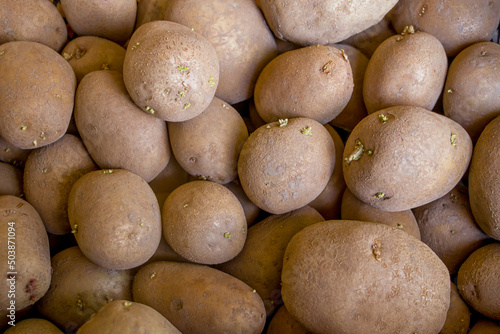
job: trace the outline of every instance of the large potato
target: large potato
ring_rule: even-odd
[[[450,281],[447,268],[435,254],[422,242],[397,229],[382,224],[343,220],[318,223],[305,228],[294,236],[288,244],[284,258],[282,278],[282,293],[284,302],[289,312],[305,327],[315,333],[437,333],[445,322],[450,302]]]

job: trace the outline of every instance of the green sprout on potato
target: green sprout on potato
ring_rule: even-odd
[[[113,170],[111,169],[107,169],[109,170],[105,170],[104,169],[103,174],[112,174],[113,172]]]
[[[380,114],[379,116],[378,114],[379,121],[382,123],[386,123],[389,119],[386,115],[382,114]]]
[[[452,132],[450,139],[451,144],[454,148],[456,145],[457,134],[453,134]]]
[[[190,69],[189,68],[188,66],[180,65],[176,67],[178,68],[177,69],[182,72],[184,72]]]
[[[185,103],[183,107],[183,109],[186,109],[190,107],[191,105],[191,103],[189,102],[187,103]]]
[[[231,237],[230,232],[225,232],[224,234],[224,238],[231,239]]]
[[[185,95],[185,92],[183,91],[178,91],[177,96],[182,97],[186,96]]]
[[[35,139],[32,143],[34,147],[37,147],[38,145],[37,139],[36,141]]]
[[[5,148],[4,151],[8,153],[9,152],[12,150],[9,148]]]
[[[152,279],[156,277],[156,272],[152,272],[150,275],[151,280]]]
[[[155,114],[155,110],[152,108],[148,106],[146,106],[146,111],[147,111],[152,114]]]
[[[307,126],[307,127],[301,129],[301,133],[305,135],[310,136],[312,135],[312,130],[311,126]]]
[[[356,139],[354,149],[350,156],[344,159],[346,165],[351,165],[349,164],[353,161],[358,161],[362,156],[364,152],[364,146],[360,139]]]
[[[286,119],[279,119],[279,126],[282,127],[286,126],[288,123],[288,119],[284,118]]]
[[[77,306],[79,309],[83,309],[84,306],[82,301],[81,299],[77,299]]]
[[[78,233],[78,225],[76,224],[75,223],[71,232],[73,234],[74,234]]]
[[[381,192],[377,192],[377,193],[373,195],[373,197],[379,199],[383,199],[385,197],[385,193]]]
[[[209,77],[209,82],[208,80],[210,87],[214,87],[216,84],[216,82],[215,82],[213,77]]]
[[[123,305],[126,307],[128,307],[132,305],[132,302],[128,301],[124,301],[126,302],[123,302]]]
[[[1,52],[0,50],[0,55],[1,57],[4,53],[5,55],[5,51],[3,50]]]
[[[140,44],[140,42],[138,42],[134,44],[131,48],[131,50],[135,50]]]

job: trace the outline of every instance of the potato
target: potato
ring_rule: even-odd
[[[447,268],[435,254],[422,242],[397,229],[382,224],[342,220],[318,223],[305,228],[294,236],[287,246],[284,258],[282,278],[282,292],[283,300],[290,314],[309,330],[315,333],[437,333],[445,322],[450,302],[450,281]]]
[[[90,155],[101,168],[123,168],[141,176],[148,182],[155,178],[166,166],[170,158],[170,151],[167,128],[165,122],[142,112],[138,106],[134,104],[127,93],[121,74],[114,71],[96,71],[84,77],[78,88],[75,103],[75,119],[78,130]]]
[[[0,250],[1,269],[4,276],[2,287],[3,292],[0,296],[0,308],[7,311],[7,318],[11,321],[16,321],[16,310],[21,310],[32,305],[42,297],[49,288],[51,281],[50,259],[48,238],[43,223],[35,209],[27,201],[11,195],[0,196],[0,223],[1,229]]]
[[[184,262],[190,262],[175,252],[172,248],[166,241],[164,237],[162,236],[160,243],[157,249],[153,255],[144,265],[146,265],[153,262],[161,261]]]
[[[8,142],[21,149],[31,149],[47,145],[56,141],[64,135],[68,126],[72,114],[76,84],[74,72],[64,58],[48,47],[35,42],[15,41],[0,45],[0,73],[2,73],[2,79],[0,83],[0,136]]]
[[[229,190],[220,184],[209,181],[192,181],[177,188],[168,196],[163,206],[162,220],[163,224],[163,234],[167,242],[175,252],[190,261],[205,264],[215,264],[228,261],[236,256],[242,249],[246,239],[246,232],[247,224],[242,206],[236,196]]]
[[[126,88],[132,99],[142,110],[163,120],[180,122],[193,118],[203,112],[210,103],[215,93],[219,79],[219,63],[215,49],[207,39],[185,26],[173,22],[163,21],[155,21],[144,24],[135,31],[128,45],[123,66],[123,76]]]
[[[137,12],[137,2],[134,0],[108,0],[104,2],[97,0],[88,0],[84,1],[76,0],[60,0],[61,5],[67,20],[72,29],[80,36],[84,36],[89,35],[101,37],[111,40],[119,44],[123,44],[128,40],[132,33]]]
[[[307,117],[315,120],[323,124],[327,123],[336,117],[348,103],[353,91],[353,75],[347,56],[341,50],[331,47],[317,45],[290,51],[280,55],[267,64],[260,74],[256,82],[254,100],[257,111],[264,121],[268,123],[284,118],[301,117]]]
[[[396,228],[400,229],[410,235],[420,240],[421,236],[417,222],[414,215],[410,209],[396,212],[389,212],[381,210],[371,206],[355,197],[349,189],[346,189],[342,197],[341,214],[341,220],[354,220],[384,224]]]
[[[492,319],[500,320],[500,292],[498,288],[500,285],[500,243],[496,242],[482,247],[473,252],[461,266],[458,272],[457,281],[457,286],[462,297],[474,310]]]
[[[293,118],[271,123],[261,127],[251,134],[243,146],[238,163],[238,172],[243,189],[250,200],[260,208],[270,213],[277,214],[285,213],[299,208],[311,202],[321,193],[327,184],[332,174],[335,161],[335,149],[333,141],[329,133],[320,123],[308,118]]]
[[[306,329],[296,320],[292,317],[284,305],[279,308],[279,309],[274,315],[271,320],[266,334],[313,334]]]
[[[159,203],[164,203],[168,195],[174,190],[181,185],[190,181],[190,176],[179,164],[176,160],[174,155],[171,155],[168,163],[164,170],[159,173],[153,180],[148,183],[153,190],[157,198]]]
[[[29,318],[16,323],[15,326],[11,327],[4,332],[4,334],[31,334],[35,333],[56,334],[62,334],[63,332],[48,320],[36,318]]]
[[[109,40],[94,36],[81,36],[70,41],[64,48],[61,55],[66,59],[73,69],[75,73],[78,83],[87,74],[93,71],[104,70],[110,70],[122,73],[124,57],[125,57],[125,49],[121,46]]]
[[[448,310],[446,321],[439,334],[458,334],[456,333],[467,334],[469,327],[471,314],[467,305],[461,297],[455,284],[451,283],[450,307]]]
[[[461,265],[472,252],[484,245],[489,238],[483,233],[474,220],[470,207],[467,187],[459,183],[454,189],[439,199],[420,207],[413,209],[422,237],[422,241],[428,245],[440,258],[448,268],[451,274],[456,273]]]
[[[258,294],[249,286],[237,279],[218,270],[203,265],[169,262],[156,262],[141,268],[136,275],[133,284],[133,295],[135,301],[150,306],[159,312],[183,333],[197,334],[202,333],[239,333],[260,334],[264,328],[265,320],[265,309],[262,301]]]
[[[249,200],[244,191],[238,179],[224,185],[227,188],[237,197],[241,204],[244,211],[247,223],[247,227],[253,225],[261,212],[260,208],[256,206],[253,202]]]
[[[482,318],[477,321],[472,327],[468,333],[471,334],[500,334],[500,324],[490,319]]]
[[[403,34],[393,36],[384,41],[376,50],[370,59],[366,70],[363,85],[363,97],[368,113],[372,113],[381,109],[393,106],[404,105],[417,106],[431,111],[438,100],[444,85],[448,66],[448,62],[445,51],[439,40],[430,34],[422,32],[413,32],[413,27],[409,27]]]
[[[149,306],[139,303],[123,300],[116,300],[105,305],[88,321],[76,332],[79,334],[110,333],[141,333],[146,334],[151,333],[182,334],[169,321],[158,312]]]
[[[21,170],[10,164],[2,162],[0,162],[0,195],[7,195],[20,196],[23,192],[23,173]]]
[[[234,104],[248,99],[253,96],[255,83],[259,74],[267,63],[277,55],[276,43],[270,30],[261,12],[253,0],[240,0],[236,2],[229,0],[170,0],[165,11],[165,20],[180,23],[203,35],[214,47],[220,63],[220,77],[216,92],[216,96],[230,104]]]
[[[32,150],[25,150],[18,148],[0,137],[0,161],[9,163],[17,167],[23,167],[31,151]]]
[[[247,240],[243,249],[235,258],[230,261],[217,266],[216,268],[225,272],[239,279],[250,286],[255,289],[263,301],[268,315],[278,306],[282,304],[281,297],[281,275],[284,253],[286,246],[295,233],[308,226],[325,220],[314,208],[306,206],[286,214],[276,215],[272,215],[248,229],[248,235]]]
[[[403,211],[426,204],[445,195],[460,181],[468,166],[472,152],[472,142],[466,131],[457,123],[446,117],[418,107],[408,106],[397,106],[381,110],[369,115],[360,122],[351,133],[345,145],[343,171],[347,186],[355,196],[364,202],[384,211]]]
[[[500,78],[496,74],[497,70],[500,66],[500,45],[492,42],[485,42],[475,44],[466,48],[456,56],[450,66],[444,89],[443,102],[444,114],[462,125],[468,132],[474,142],[476,141],[483,130],[490,121],[500,114]]]
[[[138,2],[137,9],[137,14],[136,18],[135,29],[146,23],[153,21],[161,20],[163,19],[165,10],[168,4],[172,0],[142,0]]]
[[[500,116],[498,116],[487,125],[481,134],[474,148],[473,156],[470,165],[469,176],[468,180],[469,184],[469,189],[470,205],[475,219],[480,228],[487,234],[495,239],[500,240],[500,204],[498,201],[498,193],[500,190],[500,180],[498,177],[498,170],[500,162],[500,152],[498,149],[500,142],[499,138],[497,134],[500,129]]]
[[[243,145],[248,136],[248,131],[243,119],[235,109],[215,96],[211,103],[198,117],[182,122],[172,122],[168,124],[169,136],[173,153],[182,168],[192,175],[223,184],[233,181],[237,176],[237,164],[239,155]]]
[[[68,218],[67,207],[69,194],[74,183],[83,175],[98,168],[87,151],[81,139],[69,134],[65,134],[61,139],[54,143],[36,150],[31,153],[27,161],[24,171],[24,191],[27,201],[37,210],[41,217],[48,232],[54,234],[59,235],[70,233],[71,229]]]
[[[83,176],[74,183],[69,196],[68,205],[68,215],[70,223],[79,246],[84,255],[93,262],[108,269],[120,270],[134,268],[146,262],[154,253],[160,243],[161,233],[161,219],[159,206],[151,187],[139,176],[124,169],[111,169],[90,172]]]
[[[130,271],[124,270],[110,270],[97,265],[86,258],[77,246],[67,249],[55,255],[52,259],[53,274],[51,287],[37,305],[39,312],[57,325],[66,329],[75,331],[106,304],[114,300],[132,300],[132,276]]]
[[[325,44],[331,44],[339,42],[370,27],[382,20],[386,13],[396,4],[398,0],[380,0],[368,2],[357,0],[316,0],[304,2],[299,0],[294,0],[285,2],[274,0],[260,0],[261,8],[271,29],[278,38],[304,45]]]
[[[443,45],[449,58],[456,55],[468,46],[480,42],[490,40],[498,26],[500,18],[500,0],[480,0],[472,2],[467,0],[461,0],[450,2],[438,0],[400,0],[391,12],[391,21],[397,32],[403,31],[404,27],[408,25],[413,25],[417,30],[426,32],[435,36]]]

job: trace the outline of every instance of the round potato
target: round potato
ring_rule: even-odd
[[[4,334],[30,334],[34,333],[55,334],[64,334],[61,330],[49,321],[44,319],[34,318],[28,318],[16,323],[15,326],[11,327],[4,332]]]
[[[126,87],[133,101],[147,113],[155,116],[163,120],[176,122],[188,120],[198,115],[206,109],[214,96],[219,80],[219,63],[215,49],[207,39],[183,25],[167,21],[155,21],[144,24],[135,31],[128,45],[123,66],[123,76]]]
[[[0,72],[2,76],[0,83],[0,136],[8,142],[22,149],[31,149],[47,145],[56,141],[64,135],[68,127],[72,115],[76,85],[75,75],[69,64],[55,51],[40,43],[23,41],[15,41],[0,45]]]
[[[19,196],[23,193],[23,173],[21,170],[10,164],[2,162],[0,162],[0,196],[4,195],[8,195]]]
[[[68,215],[70,223],[79,246],[84,255],[95,263],[106,268],[118,270],[134,268],[146,262],[155,252],[160,242],[161,234],[161,219],[159,206],[153,191],[141,177],[131,172],[121,169],[110,169],[89,172],[76,181],[71,190],[68,202]]]
[[[448,309],[446,321],[439,334],[467,334],[469,327],[471,314],[467,305],[461,297],[455,284],[451,283],[450,309]]]
[[[318,223],[305,228],[294,236],[288,244],[284,258],[282,278],[282,292],[283,300],[290,314],[309,330],[315,333],[438,333],[444,324],[450,303],[450,281],[447,268],[435,254],[422,242],[397,229],[382,224],[343,220]]]
[[[238,172],[242,186],[249,199],[262,209],[270,213],[277,214],[285,213],[299,208],[308,204],[318,196],[326,186],[332,174],[335,162],[335,147],[332,138],[324,126],[314,120],[306,118],[294,118],[286,119],[263,126],[252,133],[243,146],[238,163]]]
[[[313,334],[305,328],[296,320],[292,317],[284,305],[279,308],[279,309],[274,315],[271,320],[266,334]]]
[[[345,145],[343,171],[347,186],[355,196],[364,202],[384,211],[403,211],[426,204],[445,195],[459,182],[468,167],[472,151],[472,143],[468,134],[459,124],[444,116],[418,107],[408,106],[398,106],[384,109],[369,115],[360,122],[351,133]]]

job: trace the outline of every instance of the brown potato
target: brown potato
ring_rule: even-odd
[[[135,25],[135,29],[146,23],[153,21],[161,20],[163,19],[165,10],[168,4],[171,0],[142,0],[138,2],[137,9],[137,13]]]
[[[54,334],[64,334],[61,330],[49,321],[44,319],[34,318],[29,318],[16,323],[15,326],[11,327],[4,332],[4,334],[31,334],[35,333]]]
[[[279,308],[279,309],[274,315],[271,320],[266,334],[313,334],[305,328],[294,318],[290,314],[284,305]]]
[[[382,224],[342,220],[318,223],[305,228],[293,236],[286,249],[283,266],[282,281],[282,294],[284,303],[291,315],[309,330],[316,333],[437,333],[444,325],[450,302],[450,280],[447,268],[435,254],[422,242],[397,229]]]
[[[175,252],[172,248],[166,241],[164,237],[162,236],[160,243],[157,249],[153,255],[144,265],[146,265],[153,262],[163,261],[182,262],[190,262]]]
[[[167,262],[155,262],[141,268],[135,277],[133,285],[133,295],[135,301],[150,306],[159,312],[183,333],[197,334],[216,333],[239,333],[260,334],[264,328],[265,320],[265,309],[262,301],[258,294],[250,287],[236,278],[210,267],[194,264]]]
[[[174,155],[171,155],[168,163],[164,170],[158,174],[155,178],[148,183],[153,190],[158,200],[158,203],[164,203],[168,195],[174,190],[181,185],[190,181],[190,176],[179,164],[176,159]]]
[[[18,148],[0,137],[0,161],[8,163],[13,165],[16,167],[23,167],[31,151],[32,150],[25,150]]]
[[[470,330],[468,333],[471,334],[500,334],[500,324],[497,320],[496,322],[490,319],[483,318],[478,320]]]
[[[24,190],[27,201],[34,206],[40,215],[48,232],[54,234],[60,235],[70,233],[71,229],[68,218],[67,207],[69,194],[74,183],[83,175],[98,168],[87,151],[81,139],[72,135],[66,134],[61,139],[54,143],[36,150],[31,153],[27,161],[24,171]]]
[[[247,196],[244,191],[238,179],[224,185],[227,188],[237,197],[241,204],[244,211],[247,223],[247,227],[253,225],[261,212],[260,208],[255,205]]]
[[[23,192],[23,172],[18,168],[8,163],[0,162],[0,195],[7,195],[20,196]]]
[[[154,253],[160,243],[161,233],[161,219],[159,206],[156,198],[151,188],[140,176],[123,169],[111,169],[89,172],[76,181],[71,190],[68,202],[68,215],[70,223],[79,246],[84,255],[95,263],[106,268],[118,270],[134,268],[146,262]]]
[[[56,52],[45,45],[34,42],[15,41],[0,45],[0,72],[2,76],[0,83],[0,136],[8,142],[22,149],[31,149],[47,145],[56,141],[63,136],[67,129],[72,114],[76,84],[75,74],[68,63]]]
[[[163,21],[155,21],[144,24],[135,31],[128,45],[123,66],[123,76],[126,87],[132,99],[142,110],[163,120],[178,122],[193,118],[203,112],[210,103],[215,93],[219,79],[219,63],[215,49],[207,39],[185,26],[173,22]]]
[[[469,327],[471,314],[467,305],[461,297],[455,284],[451,283],[450,307],[448,310],[446,321],[439,334],[467,334]]]

